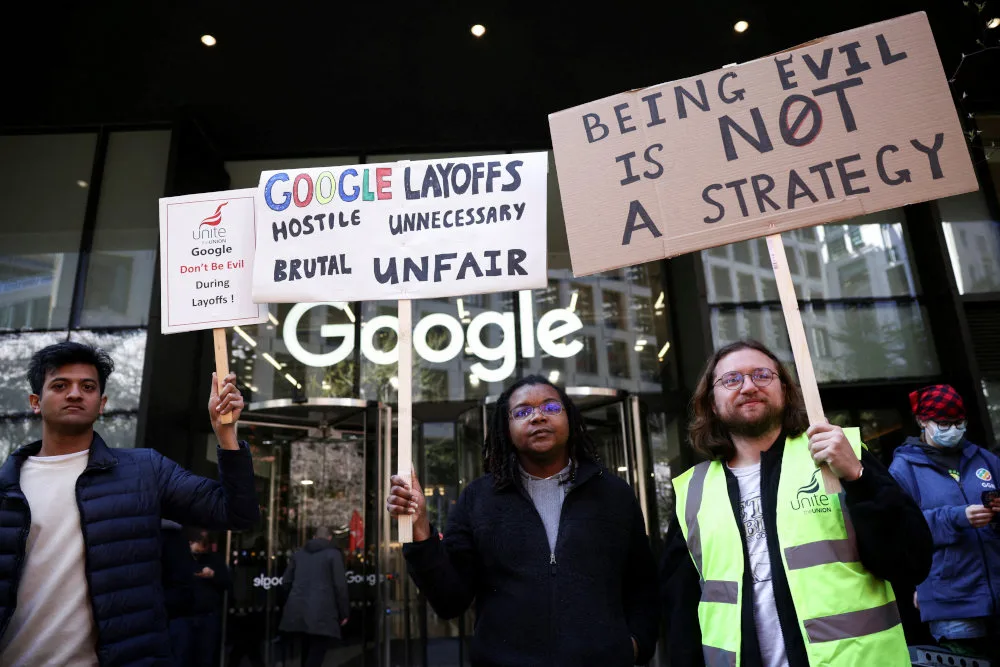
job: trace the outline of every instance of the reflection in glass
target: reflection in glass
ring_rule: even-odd
[[[69,326],[70,310],[96,141],[96,134],[65,134],[61,135],[0,135],[0,202],[3,223],[0,230],[0,329],[59,329]]]
[[[987,209],[984,197],[981,191],[942,199],[938,201],[946,242],[960,294],[1000,291],[1000,223],[994,220]]]
[[[4,414],[27,414],[31,411],[28,399],[31,389],[26,374],[31,356],[44,347],[66,340],[66,332],[46,332],[42,333],[17,333],[0,335],[0,410]]]
[[[994,378],[984,378],[982,381],[982,389],[991,423],[994,440],[1000,440],[1000,379]]]
[[[108,398],[107,409],[113,411],[138,410],[142,388],[143,370],[147,336],[147,330],[143,329],[108,332],[82,331],[73,331],[71,335],[72,340],[102,348],[110,355],[115,364],[115,370],[109,378],[106,389]],[[203,378],[207,384],[209,378]]]
[[[871,305],[846,305],[810,306],[803,309],[802,315],[818,382],[930,376],[940,372],[925,310],[917,303],[877,302]],[[719,347],[742,338],[756,338],[773,350],[784,363],[791,363],[791,353],[780,309],[738,307],[724,310],[714,309],[712,315],[712,328],[715,347]]]
[[[114,132],[110,134],[92,251],[88,268],[83,311],[81,318],[82,326],[138,326],[147,324],[154,275],[158,237],[158,200],[164,193],[171,132],[163,131]]]
[[[827,300],[854,297],[916,296],[917,291],[903,235],[901,210],[897,209],[853,219],[850,224],[838,223],[825,225],[783,236],[789,268],[799,298]],[[731,244],[734,249],[734,260],[726,260],[706,251],[702,255],[711,303],[721,303],[733,300],[733,281],[738,285],[738,300],[743,303],[776,300],[778,296],[766,246],[760,238],[750,241]],[[758,298],[752,280],[753,275],[760,281],[761,293]],[[751,245],[756,245],[757,262],[751,262]]]
[[[609,375],[614,378],[623,379],[627,379],[631,377],[628,349],[626,342],[621,340],[610,340],[605,343],[607,348],[608,368]]]
[[[7,457],[19,447],[41,439],[42,435],[42,423],[40,418],[24,417],[26,418],[0,418],[0,461],[6,461]]]

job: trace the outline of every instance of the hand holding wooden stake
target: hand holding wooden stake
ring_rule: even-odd
[[[398,380],[397,403],[398,408],[397,463],[397,476],[408,479],[412,471],[412,304],[410,300],[399,300],[398,305],[398,323],[399,331],[397,348],[399,352],[397,375]],[[398,519],[399,539],[402,544],[413,542],[413,523],[410,515],[401,515]]]
[[[229,374],[228,365],[228,354],[226,336],[226,332],[224,328],[214,328],[213,332],[216,372],[220,382],[223,382]],[[220,416],[220,422],[223,424],[229,424],[233,422],[233,417],[232,413],[227,413]]]

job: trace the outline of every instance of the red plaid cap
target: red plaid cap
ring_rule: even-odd
[[[957,391],[950,385],[943,384],[929,386],[913,392],[909,396],[912,410],[916,418],[922,420],[951,422],[965,420],[966,416],[963,400]]]

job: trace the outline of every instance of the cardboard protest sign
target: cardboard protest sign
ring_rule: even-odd
[[[926,15],[917,13],[831,36],[783,53],[703,75],[610,97],[550,115],[550,126],[574,274],[583,275],[978,189],[976,178]]]
[[[267,320],[267,306],[252,302],[251,283],[255,241],[254,188],[166,198],[160,198],[161,288],[161,330],[163,334],[259,323]]]
[[[542,287],[546,285],[546,153],[533,153],[262,172],[256,197],[257,245],[253,279],[253,299],[270,302],[301,302],[431,298]]]

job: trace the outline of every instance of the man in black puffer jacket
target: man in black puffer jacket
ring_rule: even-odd
[[[214,375],[209,403],[211,423],[221,446],[218,452],[220,482],[196,476],[151,449],[110,449],[92,427],[106,404],[105,386],[114,364],[104,351],[67,341],[46,348],[33,355],[28,374],[31,386],[30,405],[42,420],[42,440],[25,446],[13,453],[0,469],[0,661],[3,665],[124,666],[165,666],[171,664],[168,619],[161,576],[161,516],[178,522],[222,530],[251,528],[258,519],[258,506],[249,446],[237,442],[235,427],[244,403],[231,374],[219,382]],[[222,424],[220,416],[231,412],[232,424]]]
[[[621,667],[648,662],[654,653],[658,630],[657,574],[640,509],[631,487],[598,464],[581,415],[563,391],[540,376],[529,376],[509,387],[498,400],[484,451],[486,475],[468,485],[451,511],[443,542],[429,525],[420,484],[394,475],[386,509],[393,514],[414,516],[413,543],[403,546],[411,575],[436,612],[445,619],[458,616],[475,600],[476,619],[470,659],[474,667]]]

